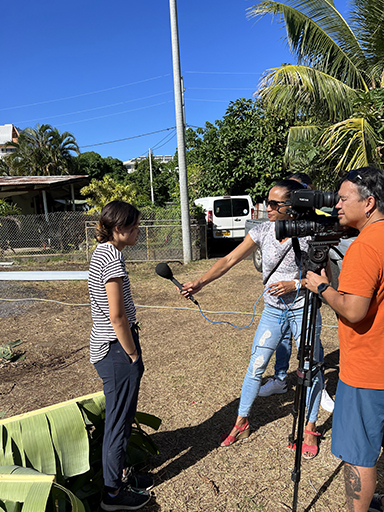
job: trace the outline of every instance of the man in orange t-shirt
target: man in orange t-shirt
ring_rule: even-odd
[[[375,489],[376,481],[376,461],[380,454],[384,431],[384,227],[384,171],[370,166],[349,172],[342,180],[339,189],[339,200],[337,206],[340,225],[358,229],[359,234],[346,253],[339,279],[338,292],[331,287],[323,270],[320,276],[312,272],[307,273],[307,288],[316,293],[330,305],[339,316],[340,372],[333,419],[332,444],[331,452],[345,462],[344,475],[348,512],[367,512]]]

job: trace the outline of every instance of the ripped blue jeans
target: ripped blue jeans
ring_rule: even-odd
[[[262,377],[274,352],[283,339],[292,334],[299,349],[302,321],[303,309],[289,310],[282,321],[282,315],[283,311],[279,309],[266,304],[259,322],[257,330],[254,338],[250,362],[244,379],[241,394],[238,415],[244,417],[248,417],[252,405],[259,393]],[[320,403],[321,393],[323,385],[323,377],[322,372],[318,372],[312,381],[312,385],[307,391],[307,422],[316,422]],[[323,353],[320,340],[321,324],[321,318],[320,311],[318,311],[316,321],[316,330],[314,352],[314,361],[318,362]]]

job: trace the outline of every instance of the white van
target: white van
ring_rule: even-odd
[[[245,236],[245,223],[247,219],[253,218],[254,208],[251,197],[247,195],[241,195],[237,196],[222,196],[198,198],[193,202],[204,209],[208,230],[208,236],[214,239],[222,239],[226,238],[238,240],[242,240]]]

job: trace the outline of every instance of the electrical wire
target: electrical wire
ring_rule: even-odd
[[[222,75],[226,74],[227,75],[261,75],[264,73],[262,72],[230,72],[222,71],[224,72],[216,71],[186,71],[183,73],[190,74],[205,74]]]
[[[68,122],[66,123],[56,124],[56,127],[60,126],[64,126],[70,124],[78,124],[84,122],[92,121],[109,117],[111,117],[124,114],[155,107],[169,103],[173,103],[173,99],[168,101],[162,102],[156,104],[150,105],[144,107],[140,107],[133,109],[123,111],[111,114],[108,114],[103,116],[99,116],[91,118],[75,121]]]
[[[166,74],[141,80],[130,83],[99,90],[89,92],[76,95],[38,102],[33,103],[29,104],[10,107],[1,108],[0,111],[24,108],[34,106],[56,102],[82,97],[90,95],[97,94],[135,85],[162,78],[170,76],[170,73]]]
[[[242,91],[247,90],[254,91],[254,89],[252,88],[214,88],[196,87],[189,87],[185,89],[188,90],[214,90],[216,91],[225,90]]]
[[[92,108],[83,110],[66,113],[62,114],[58,114],[51,116],[40,118],[31,119],[20,121],[15,121],[14,124],[17,125],[36,121],[40,121],[51,119],[55,119],[60,117],[64,117],[89,112],[104,109],[138,101],[141,101],[147,99],[172,93],[172,90],[164,92],[155,94],[143,97],[120,102],[102,106]]]
[[[172,140],[175,136],[177,132],[176,131],[176,127],[173,132],[173,133],[168,134],[161,140],[151,148],[152,150],[157,149],[159,149]]]
[[[109,144],[133,139],[151,135],[162,132],[175,129],[177,127],[170,127],[168,128],[151,132],[134,136],[129,137],[115,140],[102,142],[89,145],[80,146],[80,149],[90,147],[101,145]]]

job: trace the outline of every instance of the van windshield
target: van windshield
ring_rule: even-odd
[[[217,217],[245,216],[249,214],[249,204],[247,199],[229,199],[225,199],[215,200],[214,205],[214,215]]]

